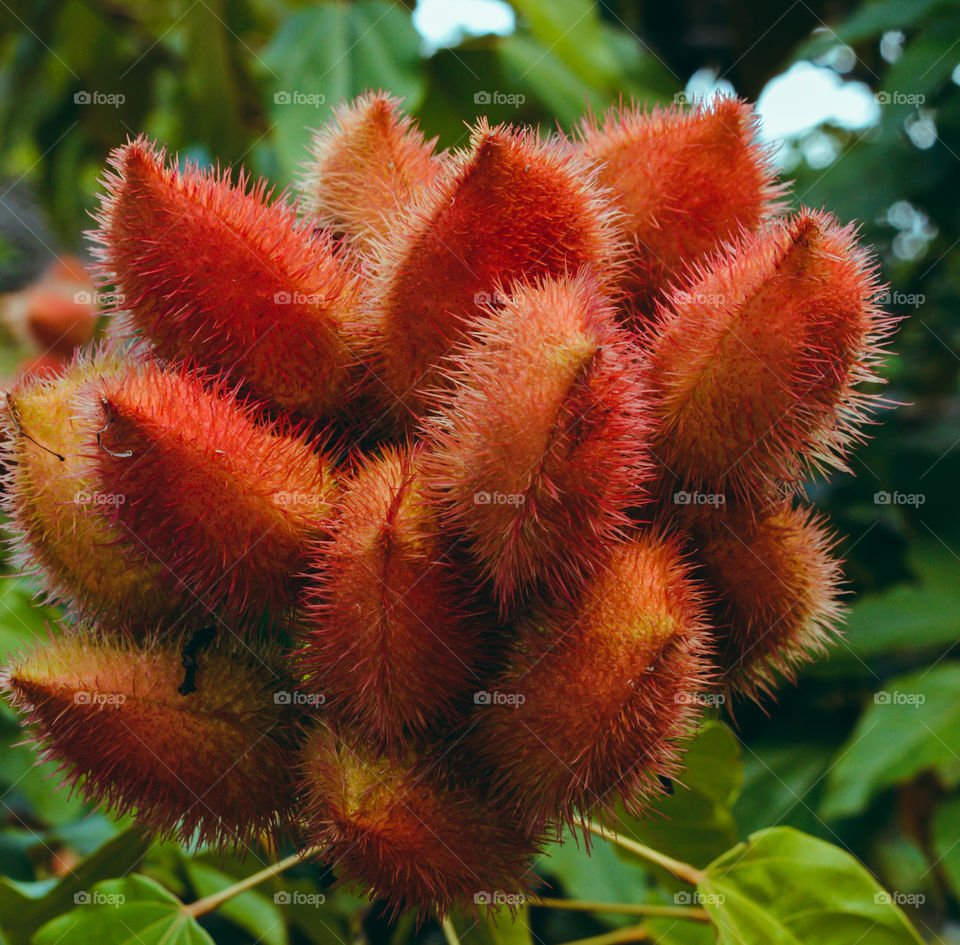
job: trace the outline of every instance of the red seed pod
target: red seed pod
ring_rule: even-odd
[[[369,458],[344,489],[331,539],[317,547],[305,593],[305,644],[299,656],[309,687],[324,694],[327,710],[350,723],[361,739],[393,754],[411,740],[422,740],[440,726],[447,727],[458,717],[466,693],[476,690],[484,620],[471,606],[449,543],[439,536],[419,470],[417,453],[409,448],[387,449],[381,458]]]
[[[305,209],[319,225],[344,234],[360,249],[368,251],[372,242],[388,234],[392,218],[438,173],[441,160],[433,155],[436,139],[425,141],[414,120],[400,111],[401,100],[383,92],[367,92],[347,105],[335,109],[333,120],[316,133],[311,144],[311,156],[303,186]]]
[[[37,285],[25,291],[27,313],[26,327],[35,343],[45,352],[51,352],[67,358],[79,347],[92,339],[98,312],[92,301],[92,293],[88,291],[74,291],[73,285]]]
[[[608,808],[620,797],[630,810],[641,809],[649,796],[660,789],[659,777],[676,773],[679,739],[684,735],[711,681],[712,668],[707,657],[709,638],[701,592],[694,582],[674,540],[646,532],[612,550],[605,565],[587,584],[579,601],[528,615],[519,625],[518,642],[502,675],[477,701],[475,727],[467,739],[481,769],[490,772],[492,794],[501,808],[518,816],[532,833],[557,817],[572,821],[575,813]]]
[[[167,371],[149,363],[120,377],[104,379],[86,404],[90,432],[86,458],[89,475],[101,491],[125,497],[114,510],[115,520],[134,534],[208,606],[221,606],[231,615],[255,617],[263,610],[280,615],[294,603],[309,541],[325,536],[336,489],[330,459],[283,423],[268,426],[257,422],[254,405],[236,400],[222,379],[208,383],[189,370]]]
[[[781,679],[794,680],[796,668],[822,651],[835,637],[845,611],[839,601],[842,594],[843,577],[839,561],[831,554],[837,543],[824,518],[810,509],[780,502],[759,510],[734,506],[695,512],[687,523],[694,543],[700,576],[713,593],[718,659],[726,684],[756,700],[772,691]]]
[[[73,635],[48,641],[33,652],[19,656],[3,674],[2,683],[14,705],[24,710],[46,757],[59,762],[86,799],[99,802],[122,814],[128,813],[161,835],[227,847],[241,847],[265,830],[274,830],[290,815],[296,723],[291,707],[274,696],[292,687],[272,650],[217,642],[198,655],[193,691],[183,695],[182,641],[133,643],[128,639]]]
[[[424,427],[432,451],[424,459],[425,473],[447,522],[465,534],[504,611],[540,581],[553,594],[570,597],[605,557],[609,546],[627,527],[626,509],[641,500],[643,483],[651,472],[646,451],[650,439],[649,408],[637,354],[592,275],[583,273],[515,287],[515,294],[475,323],[474,337],[444,369],[454,384],[453,393]]]
[[[20,570],[36,574],[48,599],[69,606],[84,618],[96,618],[110,623],[127,622],[135,626],[152,625],[181,606],[182,594],[174,578],[135,536],[110,524],[109,514],[121,498],[103,490],[84,470],[83,454],[89,433],[77,417],[77,398],[106,377],[122,373],[133,356],[113,347],[76,357],[60,376],[25,376],[7,393],[3,412],[5,477],[3,494],[15,564]]]
[[[573,272],[583,266],[604,272],[604,279],[614,282],[621,249],[614,234],[609,203],[595,192],[584,164],[563,141],[542,141],[531,133],[500,127],[491,129],[482,121],[472,134],[469,150],[456,156],[444,172],[397,222],[378,249],[371,289],[371,357],[385,396],[403,423],[421,415],[429,404],[425,392],[444,381],[438,365],[481,313],[484,305],[510,289],[516,279]]]
[[[442,916],[452,909],[477,910],[477,905],[494,902],[493,892],[500,892],[507,904],[524,902],[536,848],[500,812],[471,790],[451,787],[437,763],[410,759],[391,761],[373,756],[359,738],[337,735],[320,725],[310,735],[302,753],[302,782],[307,829],[312,841],[323,846],[339,877],[357,883],[367,895],[381,899],[396,913],[413,906],[425,913]]]
[[[679,273],[743,231],[752,231],[779,209],[783,188],[777,185],[768,149],[757,142],[757,120],[750,105],[732,98],[718,98],[711,108],[681,106],[670,109],[613,108],[598,121],[589,117],[581,127],[582,151],[599,165],[599,183],[611,190],[624,214],[624,229],[634,245],[623,284],[630,298],[638,325],[655,315],[657,299]]]
[[[355,383],[356,360],[352,340],[360,293],[359,281],[328,236],[314,234],[282,200],[269,204],[270,192],[262,181],[248,192],[246,176],[233,186],[227,173],[188,167],[183,171],[165,165],[165,153],[155,151],[143,136],[114,152],[109,160],[116,173],[105,177],[107,192],[97,219],[102,229],[90,235],[100,245],[101,279],[118,287],[117,309],[129,311],[129,326],[149,339],[163,359],[194,362],[214,372],[228,371],[257,396],[304,415],[322,415],[336,410]]]
[[[784,480],[791,482],[801,477],[808,466],[845,468],[843,458],[874,397],[857,391],[856,384],[879,381],[875,371],[893,323],[876,305],[879,289],[874,261],[856,242],[853,228],[840,226],[826,213],[803,210],[787,222],[751,237],[713,258],[688,285],[674,291],[651,340],[651,375],[658,425],[655,452],[665,466],[693,488],[747,497]]]

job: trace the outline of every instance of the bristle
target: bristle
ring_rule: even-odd
[[[361,740],[318,726],[311,734],[302,754],[302,782],[307,830],[312,842],[321,845],[341,879],[357,884],[367,896],[379,898],[396,914],[407,908],[420,909],[420,922],[430,913],[441,917],[452,909],[476,912],[480,904],[492,904],[505,898],[512,911],[527,898],[535,848],[498,809],[490,806],[478,793],[448,785],[441,766],[419,762],[413,758],[393,762],[375,758]]]
[[[581,127],[582,151],[599,166],[599,183],[612,191],[623,214],[623,226],[633,246],[623,281],[634,325],[641,328],[654,313],[664,290],[689,266],[744,231],[753,231],[780,209],[783,189],[777,185],[769,150],[757,141],[757,120],[751,107],[743,101],[721,97],[710,107],[678,107],[645,111],[639,107],[610,109],[599,122],[588,118]]]
[[[126,496],[113,510],[115,520],[139,538],[165,566],[209,606],[252,620],[265,611],[281,616],[294,604],[309,542],[326,535],[336,489],[330,459],[285,424],[265,425],[257,421],[253,405],[236,400],[223,379],[207,381],[187,369],[169,371],[149,362],[118,377],[104,379],[86,402],[90,433],[85,455],[86,474],[102,491]]]
[[[612,230],[612,212],[607,201],[596,194],[583,164],[564,144],[505,127],[489,128],[483,121],[473,132],[469,149],[452,160],[448,168],[395,224],[390,233],[376,248],[371,286],[371,335],[369,346],[381,396],[406,425],[421,415],[427,405],[425,392],[444,381],[438,364],[463,337],[487,304],[507,292],[517,279],[574,272],[584,265],[596,272],[600,281],[614,282],[621,249]]]
[[[331,540],[318,546],[310,561],[312,567],[305,590],[304,637],[300,657],[310,688],[323,694],[328,712],[350,723],[364,741],[395,754],[404,745],[421,741],[438,728],[450,728],[459,721],[467,694],[478,689],[478,669],[484,625],[482,613],[468,605],[469,593],[449,544],[439,535],[434,514],[425,497],[418,454],[409,448],[387,449],[382,457],[369,459],[343,489]]]
[[[83,452],[90,432],[77,415],[77,399],[107,378],[126,372],[136,357],[114,345],[75,358],[60,376],[26,377],[8,391],[2,413],[4,461],[7,468],[3,493],[16,569],[37,575],[48,600],[66,605],[83,618],[146,627],[179,609],[185,590],[136,536],[111,524],[111,511],[127,497],[103,490],[84,470]]]
[[[534,612],[520,624],[518,642],[507,667],[478,704],[468,742],[479,769],[490,773],[491,793],[503,809],[514,813],[532,833],[558,817],[572,822],[575,814],[611,807],[618,798],[637,811],[677,769],[678,741],[685,733],[712,682],[707,625],[701,592],[674,541],[647,532],[612,550],[604,568],[586,585],[579,602]]]
[[[844,457],[876,396],[858,391],[857,385],[880,380],[875,372],[893,323],[875,304],[879,289],[874,262],[856,242],[852,228],[839,226],[829,214],[802,209],[795,217],[732,246],[709,261],[686,286],[673,291],[651,338],[651,375],[658,425],[655,451],[665,466],[694,488],[709,492],[729,492],[745,498],[782,482],[793,483],[808,470],[829,466],[844,468]]]
[[[400,112],[401,101],[384,92],[369,92],[334,110],[334,118],[313,137],[310,158],[302,186],[306,213],[319,225],[343,234],[361,251],[369,251],[373,242],[388,235],[393,219],[440,170],[441,160],[433,154],[436,139],[426,142],[412,118]]]
[[[199,655],[192,693],[178,692],[184,676],[180,641],[138,643],[76,634],[47,642],[35,651],[16,658],[4,674],[3,683],[15,706],[24,710],[45,756],[57,761],[86,798],[134,818],[162,836],[240,849],[264,831],[274,830],[289,816],[292,803],[292,775],[297,719],[290,701],[276,700],[276,693],[292,688],[273,652],[217,641]]]
[[[822,652],[835,637],[845,612],[840,603],[843,581],[840,564],[832,554],[836,541],[821,516],[808,509],[781,502],[759,511],[734,505],[712,510],[702,510],[687,517],[700,575],[715,600],[714,608],[718,647],[718,659],[725,685],[758,701],[769,695],[782,679],[793,680],[798,667]]]
[[[328,236],[313,234],[280,199],[269,204],[270,193],[263,182],[249,190],[243,174],[234,186],[227,172],[165,166],[165,156],[141,137],[110,155],[115,173],[105,176],[106,195],[97,218],[101,229],[90,235],[99,246],[101,282],[118,287],[116,312],[128,313],[128,327],[148,338],[162,359],[193,361],[214,372],[228,371],[254,394],[281,407],[310,416],[331,414],[356,381],[357,355],[352,348],[361,288],[357,277]]]
[[[552,594],[572,598],[627,525],[626,509],[642,500],[642,484],[648,475],[649,405],[643,385],[639,357],[589,272],[517,286],[514,294],[476,323],[473,338],[444,369],[454,388],[424,427],[429,448],[423,466],[445,521],[466,536],[505,613],[539,582]]]

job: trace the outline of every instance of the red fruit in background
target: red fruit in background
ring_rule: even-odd
[[[628,523],[626,509],[641,500],[642,485],[648,475],[649,405],[643,384],[640,360],[594,277],[585,272],[575,277],[545,278],[532,285],[515,285],[514,294],[474,323],[472,338],[443,369],[454,389],[425,427],[429,449],[423,465],[445,521],[465,535],[504,611],[540,581],[554,594],[570,597],[605,557],[610,543],[621,537]]]
[[[483,892],[514,896],[522,904],[527,892],[536,846],[519,833],[501,811],[470,790],[450,786],[436,761],[378,759],[359,738],[338,735],[321,725],[312,732],[302,752],[301,776],[307,832],[312,842],[324,846],[324,854],[337,864],[339,878],[355,883],[371,898],[380,898],[396,913],[415,906],[423,913],[442,916],[455,907],[474,911]]]
[[[93,282],[80,260],[73,256],[65,255],[56,258],[36,282],[20,291],[0,296],[0,320],[16,339],[39,351],[38,358],[68,360],[77,348],[89,342],[93,337],[99,312]]]
[[[373,242],[388,235],[393,217],[439,172],[440,159],[433,155],[436,139],[425,141],[414,120],[400,112],[401,101],[383,92],[360,95],[351,104],[335,108],[333,120],[316,133],[311,144],[311,157],[303,185],[305,209],[319,225],[344,234],[360,249],[368,250]]]
[[[248,191],[244,175],[233,186],[227,173],[188,167],[183,171],[165,166],[165,152],[156,152],[142,137],[113,152],[110,162],[116,172],[105,177],[107,191],[98,218],[101,229],[92,236],[100,245],[101,279],[118,287],[117,310],[129,312],[129,327],[146,336],[163,359],[194,362],[215,372],[228,371],[256,395],[286,409],[309,415],[324,415],[337,409],[355,381],[354,323],[359,302],[359,284],[348,260],[337,252],[329,236],[313,234],[280,199],[269,204],[270,193],[263,181]]]
[[[409,448],[387,449],[382,457],[368,459],[343,489],[330,541],[321,544],[311,558],[312,570],[305,591],[305,644],[299,656],[310,688],[324,694],[326,710],[350,722],[363,742],[395,753],[406,743],[423,739],[433,730],[453,724],[479,685],[478,665],[485,620],[468,602],[469,592],[451,555],[450,543],[439,536],[433,511],[427,500],[416,453]]]
[[[276,702],[275,693],[291,687],[273,651],[225,643],[215,644],[200,655],[194,691],[186,695],[177,692],[183,678],[180,641],[133,643],[128,640],[74,635],[51,640],[33,652],[16,658],[1,680],[16,706],[25,710],[45,755],[59,762],[85,798],[134,817],[161,835],[227,847],[247,845],[263,831],[275,830],[289,815],[293,799],[291,771],[297,719],[287,705]]]
[[[401,423],[420,416],[429,405],[427,391],[444,383],[441,361],[468,332],[487,304],[519,279],[573,272],[584,266],[605,274],[601,279],[612,283],[620,249],[611,227],[609,206],[592,188],[584,164],[560,141],[539,139],[531,133],[481,124],[472,133],[469,150],[458,155],[444,172],[396,222],[377,250],[371,293],[371,356],[382,390],[373,390],[394,409]]]
[[[125,526],[199,598],[234,615],[253,617],[265,610],[282,615],[294,602],[308,544],[326,534],[336,490],[330,459],[283,423],[268,425],[258,423],[253,405],[235,400],[231,389],[221,380],[208,383],[189,371],[168,371],[150,362],[121,376],[105,378],[85,406],[90,428],[85,465],[101,492],[125,496],[113,512],[119,527]]]
[[[536,832],[558,816],[571,822],[575,814],[612,806],[618,798],[635,811],[659,788],[659,776],[671,776],[677,767],[679,741],[693,720],[702,693],[711,683],[708,628],[702,594],[674,539],[664,540],[649,532],[611,550],[605,564],[586,585],[578,602],[529,614],[518,626],[518,641],[506,669],[479,701],[468,741],[480,770],[490,773],[490,792],[502,809],[513,813]]]
[[[55,288],[36,286],[26,291],[27,309],[27,327],[33,339],[42,349],[68,356],[78,347],[90,341],[93,336],[98,311],[92,301],[92,292],[68,294]]]
[[[691,282],[673,291],[651,338],[651,380],[658,423],[655,452],[666,468],[693,488],[747,497],[783,480],[794,482],[811,466],[845,468],[843,458],[872,398],[856,389],[858,384],[878,380],[875,372],[892,322],[875,304],[879,286],[872,257],[856,243],[852,227],[840,227],[829,214],[803,210],[794,217],[725,250],[705,265]]]
[[[758,226],[778,209],[782,188],[777,185],[768,149],[757,142],[757,120],[750,105],[732,98],[720,98],[710,107],[643,110],[639,107],[610,109],[600,120],[586,119],[581,128],[582,152],[598,164],[600,184],[610,189],[624,215],[623,228],[634,245],[623,282],[638,326],[654,315],[660,294],[692,263],[702,259],[723,243]]]

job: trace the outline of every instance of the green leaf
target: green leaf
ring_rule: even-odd
[[[524,93],[529,92],[533,98],[543,102],[562,124],[569,127],[581,116],[594,88],[569,69],[549,50],[524,35],[515,34],[504,38],[497,45],[497,53],[503,61],[504,72],[511,83],[516,82]]]
[[[955,746],[960,743],[960,701],[956,698],[960,687],[960,663],[952,662],[887,680],[861,717],[851,736],[838,752],[828,778],[822,812],[824,816],[834,818],[853,815],[863,810],[878,791],[909,780],[920,772],[943,765],[952,768],[956,762]]]
[[[332,107],[369,89],[381,88],[406,99],[405,108],[414,111],[424,90],[419,39],[407,10],[386,0],[361,0],[355,3],[337,2],[311,6],[289,17],[262,54],[262,61],[271,73],[268,77],[270,119],[276,123],[275,138],[283,170],[291,180],[307,156],[308,128],[317,128],[330,118]]]
[[[31,602],[32,593],[24,580],[5,577],[0,583],[0,665],[7,663],[10,655],[23,649],[43,634],[46,621],[57,613],[50,608],[40,607]]]
[[[956,9],[944,11],[931,21],[921,33],[907,42],[901,56],[890,68],[884,78],[881,88],[893,92],[924,95],[929,99],[940,85],[949,78],[956,64],[956,58],[953,54],[960,22]],[[905,110],[909,113],[913,108],[908,106]]]
[[[850,945],[856,941],[876,945],[920,945],[922,939],[893,900],[858,861],[842,849],[789,828],[777,827],[753,834],[747,842],[739,844],[710,865],[698,887],[698,896],[717,927],[719,945]]]
[[[613,844],[593,839],[588,854],[582,837],[575,840],[566,832],[563,842],[550,844],[536,864],[536,870],[539,875],[558,878],[569,898],[597,901],[644,902],[650,900],[649,871],[644,869],[627,869],[616,853]],[[636,918],[604,916],[604,920],[614,924],[635,924]],[[556,896],[561,892],[553,886],[547,895]]]
[[[12,943],[27,943],[35,930],[52,915],[57,915],[74,907],[76,896],[89,893],[97,882],[107,877],[125,873],[136,867],[149,848],[150,840],[141,828],[133,827],[110,840],[72,870],[69,875],[59,880],[47,880],[35,883],[15,883],[9,880],[0,880],[0,922]]]
[[[288,937],[285,919],[276,905],[261,893],[251,889],[229,900],[217,909],[217,915],[228,920],[249,933],[257,941],[269,945],[287,945]],[[238,880],[196,859],[184,858],[184,869],[197,898],[205,897],[235,884]]]
[[[42,927],[33,939],[34,945],[63,945],[67,942],[94,942],[98,945],[214,945],[213,940],[185,910],[179,900],[152,880],[143,876],[134,875],[101,883],[91,891],[89,901],[54,919]]]
[[[744,786],[733,811],[741,838],[772,824],[789,826],[819,835],[825,828],[816,810],[818,798],[836,743],[782,736],[748,744],[744,754]]]
[[[918,576],[917,581],[897,585],[881,593],[859,599],[854,605],[845,626],[842,644],[833,648],[830,660],[815,668],[817,675],[829,676],[836,670],[846,671],[851,659],[859,666],[877,656],[884,655],[900,656],[904,652],[943,651],[943,645],[952,643],[960,637],[960,610],[956,606],[957,561],[943,545],[932,541],[917,541],[910,548],[908,560],[910,570]]]
[[[529,923],[529,914],[525,905],[518,908],[515,920],[507,909],[502,909],[495,915],[488,914],[484,909],[476,919],[454,919],[454,926],[463,945],[531,945],[532,939]]]
[[[314,879],[294,876],[288,873],[275,880],[273,899],[289,927],[300,933],[300,937],[320,945],[340,945],[351,938],[350,926],[353,918],[365,906],[365,902],[341,890],[333,892],[323,890]]]
[[[617,60],[607,43],[607,36],[602,27],[598,6],[590,0],[513,0],[513,5],[521,14],[534,37],[575,76],[595,88],[613,87],[621,73]]]
[[[960,898],[960,834],[960,796],[955,796],[940,804],[935,812],[932,824],[932,842],[936,859],[949,881],[956,897]]]
[[[877,0],[877,2],[863,4],[849,17],[838,25],[829,27],[826,33],[817,34],[797,49],[796,58],[809,58],[820,54],[838,43],[853,44],[874,38],[889,30],[903,30],[921,22],[932,11],[947,4],[951,0]]]
[[[676,858],[698,867],[705,865],[737,841],[738,833],[731,809],[739,794],[743,779],[739,741],[725,725],[716,721],[708,721],[701,727],[684,756],[682,773],[673,785],[673,793],[657,800],[650,814],[642,818],[624,817],[618,832]],[[636,858],[617,847],[618,854],[632,863]]]

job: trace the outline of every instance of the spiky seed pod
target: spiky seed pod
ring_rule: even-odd
[[[303,185],[305,209],[319,225],[345,235],[361,250],[369,250],[372,242],[388,235],[391,218],[426,184],[438,174],[441,161],[433,154],[436,138],[426,142],[412,118],[401,113],[399,99],[382,92],[368,92],[347,105],[335,109],[333,120],[315,134],[311,144],[311,157]]]
[[[781,679],[793,680],[796,668],[823,650],[835,636],[845,611],[840,603],[843,580],[840,564],[832,553],[837,541],[823,518],[808,508],[794,507],[788,502],[759,510],[732,505],[713,511],[704,510],[685,516],[699,567],[698,575],[711,590],[717,639],[718,662],[726,685],[757,700],[770,693]]]
[[[24,710],[45,756],[58,761],[86,799],[103,803],[119,813],[128,813],[159,834],[231,847],[244,845],[263,831],[275,829],[288,816],[292,801],[292,768],[298,721],[289,700],[276,700],[275,694],[292,688],[273,651],[217,642],[199,655],[194,691],[184,695],[177,691],[184,677],[180,640],[136,644],[119,637],[104,639],[76,634],[55,639],[15,659],[1,680],[16,706]]]
[[[378,247],[371,287],[372,355],[377,376],[402,422],[421,416],[428,404],[425,393],[445,380],[439,363],[481,313],[483,304],[507,292],[517,279],[572,272],[585,265],[604,272],[603,278],[613,282],[621,250],[614,233],[608,201],[598,195],[581,159],[563,143],[501,126],[491,129],[482,121],[472,134],[469,150],[455,156],[445,171],[395,223],[389,235]]]
[[[411,907],[440,917],[452,909],[476,910],[479,894],[499,891],[513,902],[522,902],[536,849],[500,811],[466,788],[452,786],[436,763],[377,758],[361,740],[349,734],[335,734],[323,725],[314,728],[302,752],[301,777],[306,828],[312,841],[323,846],[339,877],[359,884],[369,896],[381,899],[396,913]]]
[[[588,117],[581,126],[582,151],[599,165],[599,182],[613,192],[624,215],[624,227],[635,248],[628,261],[624,282],[639,326],[654,314],[662,290],[692,262],[702,258],[744,230],[753,230],[778,209],[782,188],[777,185],[768,149],[756,142],[757,120],[750,105],[732,98],[720,98],[710,107],[654,109],[648,113],[639,107],[610,109],[599,121]]]
[[[124,501],[114,507],[114,515],[208,606],[221,606],[228,614],[253,618],[263,610],[281,616],[294,603],[309,541],[325,536],[336,488],[330,459],[283,423],[268,426],[257,422],[253,404],[236,400],[223,380],[207,382],[188,370],[169,371],[149,362],[119,377],[106,377],[86,403],[90,435],[85,459],[89,477],[101,491],[125,496]]]
[[[112,623],[127,622],[135,626],[150,625],[178,608],[183,597],[174,579],[139,541],[124,530],[112,527],[107,512],[121,499],[103,490],[84,471],[83,453],[88,433],[76,416],[78,397],[104,377],[121,373],[132,356],[113,347],[75,357],[62,375],[25,376],[7,393],[2,411],[4,433],[3,458],[7,468],[3,490],[4,509],[8,514],[15,564],[20,570],[37,574],[48,599],[72,607],[80,616]]]
[[[751,237],[713,258],[687,286],[673,291],[651,342],[651,374],[658,424],[655,451],[666,467],[697,489],[747,497],[772,484],[796,481],[807,468],[844,467],[843,455],[857,435],[873,396],[856,390],[858,383],[879,381],[875,371],[893,322],[874,304],[879,292],[874,261],[856,242],[853,227],[841,227],[830,214],[802,209],[790,220]]]
[[[473,337],[444,370],[454,382],[454,391],[424,426],[431,450],[424,459],[426,474],[447,522],[466,535],[486,577],[490,580],[504,613],[540,581],[551,594],[570,597],[594,570],[627,524],[626,509],[641,500],[643,480],[648,476],[649,408],[638,355],[624,330],[617,327],[614,311],[590,272],[517,286],[513,296],[474,324]]]
[[[519,623],[517,644],[506,669],[474,711],[476,725],[467,740],[480,769],[490,772],[492,794],[505,811],[513,811],[533,833],[558,816],[571,822],[575,813],[610,807],[617,798],[636,811],[660,786],[659,777],[675,774],[678,756],[677,741],[685,732],[711,682],[712,667],[708,658],[709,635],[701,593],[680,553],[677,541],[647,531],[612,549],[605,565],[586,585],[580,601],[533,613]]]
[[[360,737],[393,754],[412,741],[423,740],[440,726],[448,727],[458,719],[466,693],[477,690],[484,623],[481,613],[467,604],[468,591],[449,542],[441,538],[418,466],[418,452],[408,448],[386,449],[382,457],[368,459],[344,489],[331,541],[318,545],[304,596],[305,644],[299,656],[310,687],[324,694],[327,710],[350,723]]]
[[[163,359],[195,362],[214,372],[228,370],[253,393],[286,409],[319,416],[334,411],[355,382],[356,356],[351,346],[360,293],[359,281],[328,235],[314,235],[281,200],[272,203],[264,181],[249,190],[244,176],[233,186],[227,172],[165,166],[165,155],[141,137],[112,153],[110,162],[116,173],[105,176],[107,192],[97,218],[101,229],[90,235],[99,246],[102,282],[117,285],[119,310],[129,312],[128,326],[147,337]]]

